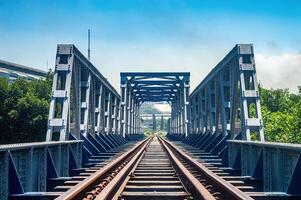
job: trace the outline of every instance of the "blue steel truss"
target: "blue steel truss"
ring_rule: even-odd
[[[183,86],[184,82],[189,82],[190,73],[184,72],[163,72],[165,73],[159,72],[123,72],[119,75],[121,75],[121,84],[127,84],[128,88],[133,91],[135,97],[137,97],[137,102],[141,103],[149,101],[166,101],[172,103],[176,98],[176,94],[179,93]]]
[[[146,102],[167,102],[171,105],[172,111],[171,120],[173,123],[173,130],[177,133],[181,133],[187,135],[189,130],[188,121],[188,107],[189,83],[190,73],[186,72],[122,72],[121,75],[121,120],[120,129],[124,136],[127,133],[136,133],[136,132],[140,122],[139,109],[140,105]]]
[[[69,135],[71,134],[77,139],[81,138],[81,134],[86,137],[90,135],[94,136],[100,133],[118,133],[119,117],[119,111],[120,97],[118,93],[114,88],[89,60],[83,56],[79,50],[74,45],[62,44],[57,47],[56,61],[49,113],[49,120],[46,141],[60,140],[61,141],[69,140]]]
[[[234,47],[201,82],[194,91],[190,95],[191,122],[192,126],[192,132],[195,133],[206,134],[204,133],[219,134],[221,133],[225,136],[230,133],[230,137],[233,139],[239,135],[246,140],[251,140],[251,133],[260,141],[264,141],[264,137],[263,124],[260,107],[260,103],[257,78],[255,64],[253,45],[249,44],[239,44]]]

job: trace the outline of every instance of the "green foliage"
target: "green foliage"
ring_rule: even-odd
[[[144,132],[145,135],[148,136],[152,135],[153,133],[153,131],[149,129],[145,129]]]
[[[50,98],[53,73],[49,71],[47,78],[44,80],[36,80],[30,81],[20,78],[11,83],[10,84],[6,78],[0,78],[0,128],[1,132],[0,137],[0,143],[13,143],[24,142],[41,141],[45,139],[45,132],[46,134]]]
[[[160,131],[155,132],[155,135],[163,137],[164,136],[166,136],[167,132],[162,130],[158,130]]]
[[[292,94],[286,89],[274,89],[268,90],[261,87],[260,88],[261,102],[262,108],[261,108],[264,125],[264,128],[266,141],[280,142],[291,143],[301,143],[301,99],[300,86],[298,94]]]
[[[167,134],[166,131],[161,130],[157,130],[153,131],[149,129],[145,129],[144,132],[145,135],[148,136],[155,135],[162,136],[162,137],[166,135]]]
[[[294,95],[290,94],[288,89],[272,89],[270,90],[260,87],[260,92],[261,100],[262,104],[266,106],[269,111],[274,112],[280,111],[281,112],[286,112],[290,105],[292,105],[293,101],[292,102]]]

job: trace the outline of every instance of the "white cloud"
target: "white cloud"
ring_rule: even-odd
[[[161,111],[161,112],[166,113],[167,113],[171,112],[171,108],[169,104],[154,104],[154,107]]]
[[[255,55],[257,68],[257,72],[258,80],[262,83],[264,87],[269,88],[289,88],[291,92],[297,92],[297,86],[301,85],[301,54],[285,54],[269,56],[264,55],[260,54]]]
[[[109,48],[107,47],[93,53],[92,58],[92,62],[97,66],[100,71],[114,86],[118,91],[120,86],[120,72],[131,71],[136,71],[159,72],[163,71],[170,72],[191,72],[191,89],[194,89],[197,85],[215,65],[222,56],[218,56],[208,53],[211,52],[198,48],[178,48],[167,46],[169,47],[156,47],[139,45],[135,46],[128,45],[127,48],[118,48],[117,46],[111,45]]]

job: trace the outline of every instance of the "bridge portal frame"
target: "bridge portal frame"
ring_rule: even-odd
[[[188,135],[189,131],[189,86],[190,88],[189,81],[190,73],[186,72],[121,72],[121,109],[120,132],[124,135],[127,133],[142,133],[140,122],[139,108],[143,103],[148,101],[155,102],[168,102],[171,106],[171,119],[168,126],[169,128],[168,132]],[[130,111],[132,107],[136,108],[131,112]],[[137,123],[139,128],[134,129],[131,127],[137,127]]]
[[[49,114],[48,126],[46,138],[46,141],[50,141],[57,140],[62,141],[69,140],[70,133],[77,139],[81,139],[81,133],[85,138],[89,134],[93,136],[97,133],[118,133],[119,117],[119,109],[120,97],[118,93],[108,81],[86,57],[82,55],[78,49],[74,45],[68,44],[60,44],[57,48],[56,60]],[[54,137],[54,133],[58,133],[59,137]]]
[[[190,105],[191,115],[192,133],[197,133],[204,134],[209,132],[210,134],[221,133],[225,136],[230,133],[230,138],[234,139],[241,135],[242,139],[249,141],[251,140],[251,133],[255,133],[256,139],[260,141],[264,141],[264,135],[263,124],[260,107],[260,103],[257,78],[255,66],[253,44],[238,44],[229,52],[205,78],[190,95]]]

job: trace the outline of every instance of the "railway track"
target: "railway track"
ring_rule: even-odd
[[[86,200],[93,199],[98,200],[111,199],[122,200],[141,199],[146,200],[150,199],[154,200],[159,199],[181,199],[186,200],[195,199],[218,200],[247,199],[253,199],[226,181],[216,175],[194,159],[165,139],[158,137],[150,137],[140,142],[131,149],[102,168],[83,181],[61,195],[57,199],[61,200],[74,199],[82,199]]]
[[[164,151],[164,147],[160,143],[159,139],[155,137],[150,144],[136,168],[131,171],[133,171],[127,179],[126,185],[124,185],[122,193],[120,195],[120,199],[172,199],[190,199],[191,195],[186,189],[177,175],[175,170],[168,156],[167,152]]]

